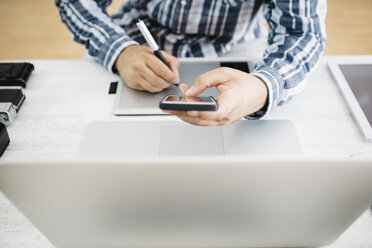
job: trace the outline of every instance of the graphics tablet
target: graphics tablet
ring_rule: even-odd
[[[178,95],[182,93],[178,87],[172,86],[159,93],[151,93],[139,91],[130,88],[121,81],[120,80],[114,105],[114,109],[113,113],[116,115],[165,115],[159,108],[159,102],[167,95]],[[245,58],[215,58],[211,59],[203,58],[184,58],[180,60],[180,66],[179,71],[181,82],[182,83],[192,86],[196,78],[200,74],[221,67],[229,67],[243,71],[249,72],[249,68],[253,66],[252,63]],[[208,89],[201,95],[208,96],[212,96],[216,99],[219,94],[215,87]]]
[[[372,142],[372,56],[344,56],[340,57],[335,57],[330,59],[329,63],[329,67],[350,110],[362,134],[367,141]]]

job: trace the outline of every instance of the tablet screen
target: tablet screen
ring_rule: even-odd
[[[357,100],[370,124],[372,127],[372,64],[340,64],[339,67],[350,87]]]

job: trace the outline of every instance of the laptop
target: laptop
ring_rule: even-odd
[[[57,247],[154,248],[206,248],[227,247],[231,248],[252,247],[315,247],[330,244],[359,216],[372,204],[372,167],[370,161],[333,161],[266,159],[253,159],[245,157],[193,156],[142,157],[138,156],[115,161],[94,159],[94,161],[24,162],[4,162],[0,164],[0,189],[39,230]]]
[[[159,93],[152,93],[135,90],[128,87],[120,80],[117,91],[115,100],[113,113],[116,115],[166,115],[159,108],[159,103],[166,95],[184,95],[178,87],[173,85]],[[180,61],[179,73],[181,82],[186,84],[192,86],[197,76],[205,72],[222,67],[228,67],[247,72],[254,66],[253,61],[249,61],[245,58],[234,58],[227,57],[225,58],[181,58]],[[200,94],[206,96],[212,96],[216,99],[219,94],[215,87],[213,87]]]
[[[204,127],[191,125],[179,120],[167,121],[111,121],[95,122],[89,125],[84,132],[80,143],[78,157],[100,157],[105,158],[135,156],[170,156],[193,155],[205,156],[208,155],[240,155],[263,156],[302,156],[302,149],[300,145],[295,127],[291,121],[287,120],[261,120],[257,121],[247,120],[243,120],[237,121],[227,126]]]

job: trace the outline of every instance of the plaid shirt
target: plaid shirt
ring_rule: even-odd
[[[142,19],[149,28],[160,48],[178,57],[214,57],[224,54],[236,45],[248,40],[263,38],[267,35],[268,46],[262,58],[256,65],[252,74],[260,78],[266,83],[269,95],[266,113],[274,107],[281,104],[289,99],[303,88],[303,79],[316,64],[324,50],[325,30],[326,0],[153,0],[130,0],[125,2],[117,14],[108,16],[105,10],[112,0],[55,0],[62,19],[72,33],[74,40],[85,45],[90,55],[97,58],[102,65],[111,71],[117,57],[123,49],[129,45],[146,43],[136,26],[137,19]],[[269,26],[268,34],[264,26],[265,18]],[[265,113],[260,113],[259,118]]]

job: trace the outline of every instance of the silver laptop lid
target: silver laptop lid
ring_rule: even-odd
[[[0,164],[0,188],[9,198],[56,247],[170,247],[206,247],[313,247],[328,244],[336,239],[372,202],[372,168],[370,162],[354,161],[252,160],[240,157],[137,157],[119,162],[102,161],[44,163],[36,162]]]

